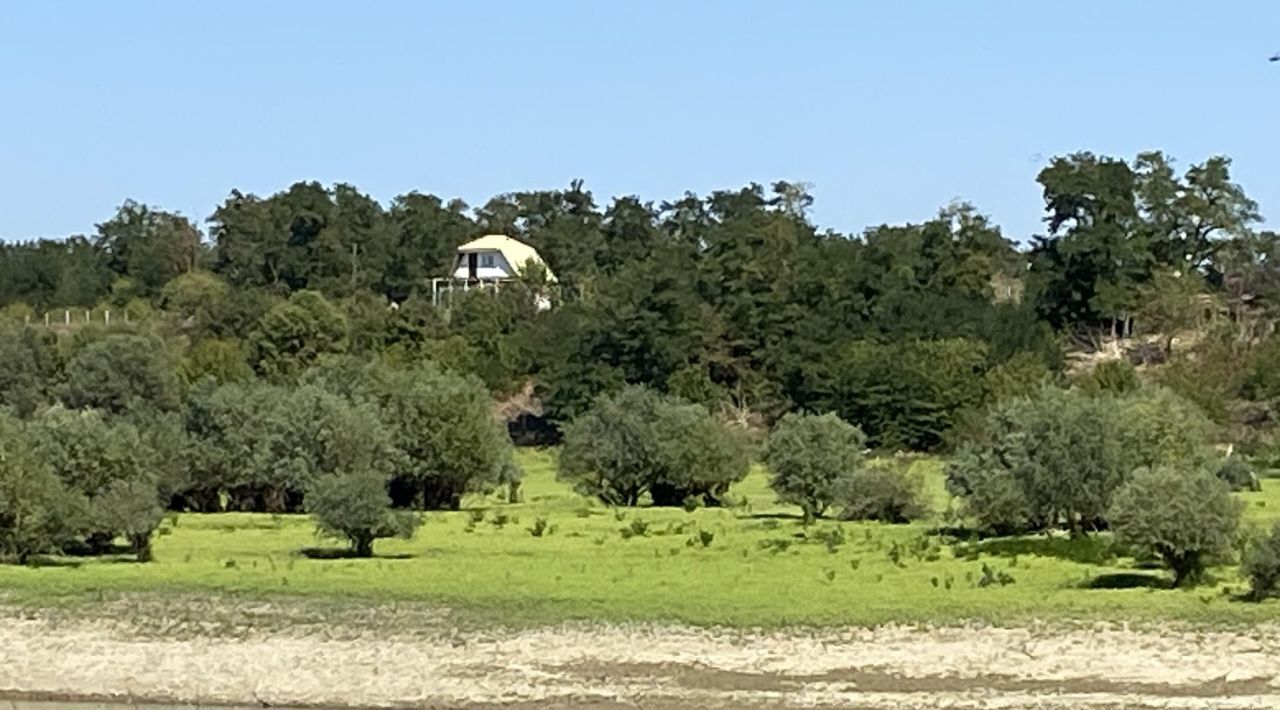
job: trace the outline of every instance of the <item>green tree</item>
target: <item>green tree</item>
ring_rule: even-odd
[[[139,295],[148,296],[159,291],[161,287],[175,277],[195,268],[200,246],[201,237],[194,224],[188,219],[177,214],[152,209],[146,205],[127,199],[110,220],[98,225],[98,244],[108,254],[111,268],[117,273],[132,280],[139,288]]]
[[[191,479],[187,490],[180,492],[184,507],[216,511],[220,494],[226,494],[231,509],[266,512],[296,512],[301,511],[306,490],[321,475],[351,471],[377,471],[389,475],[397,460],[391,437],[375,409],[366,403],[352,402],[313,385],[290,388],[253,383],[196,389],[189,402],[186,420],[193,447]]]
[[[348,540],[353,554],[359,557],[372,557],[374,540],[394,537],[411,538],[419,525],[421,519],[412,512],[391,510],[384,477],[371,472],[327,474],[315,480],[308,489],[306,501],[307,512],[312,515],[321,534]]]
[[[286,381],[299,375],[322,355],[346,352],[348,322],[343,312],[317,292],[304,290],[294,293],[287,302],[274,306],[261,317],[249,337],[256,370],[269,379]]]
[[[609,505],[638,505],[647,494],[655,505],[678,505],[690,497],[713,505],[721,500],[731,484],[744,478],[750,463],[742,444],[702,407],[661,395],[646,388],[631,386],[613,395],[600,396],[589,410],[566,425],[559,463],[559,479],[570,482],[580,493],[598,498]]]
[[[179,371],[184,382],[192,384],[207,376],[220,384],[235,382],[244,382],[253,378],[254,373],[248,362],[248,353],[243,343],[234,339],[225,338],[202,340],[194,344],[183,356],[180,362]]]
[[[91,500],[88,515],[93,529],[107,531],[124,537],[139,562],[152,561],[152,539],[164,516],[164,509],[160,502],[155,482],[145,478],[116,481]]]
[[[1114,491],[1121,485],[1134,464],[1126,455],[1114,401],[1046,386],[1031,398],[1002,401],[988,415],[983,440],[965,448],[948,467],[948,486],[953,494],[964,497],[968,514],[995,529],[1006,530],[1024,520],[1035,530],[1063,525],[1077,533],[1102,525]],[[982,505],[995,505],[997,510],[984,510]]]
[[[1139,554],[1157,556],[1174,573],[1174,587],[1194,584],[1199,581],[1209,560],[1230,550],[1240,519],[1242,504],[1231,496],[1228,487],[1210,472],[1197,468],[1159,467],[1139,470],[1117,493],[1109,516],[1118,541],[1132,548]]]
[[[782,418],[767,440],[764,461],[772,474],[771,485],[781,501],[800,506],[806,522],[821,517],[830,506],[838,502],[841,489],[850,485],[850,481],[865,466],[864,455],[865,437],[860,430],[844,421],[833,413],[821,415],[807,415],[789,414]]]
[[[421,506],[430,509],[459,509],[463,494],[498,485],[512,446],[505,430],[494,418],[489,393],[477,379],[439,371],[429,365],[400,370],[379,363],[367,364],[344,357],[324,362],[303,379],[371,408],[389,437],[395,455],[386,458],[393,468],[390,489],[396,507]]]
[[[5,326],[0,328],[0,405],[12,408],[14,412],[23,417],[30,416],[36,409],[50,400],[61,369],[61,357],[56,348],[55,337],[48,333],[26,327]]]
[[[1280,596],[1280,523],[1276,523],[1267,535],[1256,541],[1246,554],[1241,569],[1242,574],[1249,579],[1251,586],[1249,596],[1257,602],[1270,597]]]
[[[85,506],[83,500],[66,487],[35,448],[30,445],[21,423],[8,414],[0,413],[0,554],[24,565],[34,555],[54,551],[82,532]]]
[[[86,531],[88,545],[95,552],[103,552],[117,535],[126,535],[141,559],[148,558],[150,533],[158,526],[162,510],[159,505],[159,487],[167,463],[133,424],[120,419],[108,419],[95,410],[75,411],[53,408],[42,411],[26,429],[36,452],[65,487],[87,501]]]
[[[155,337],[129,333],[108,333],[88,343],[75,352],[66,366],[66,381],[60,393],[61,402],[71,408],[96,408],[112,413],[121,413],[146,408],[174,410],[178,407],[180,393],[175,365],[165,344]]]

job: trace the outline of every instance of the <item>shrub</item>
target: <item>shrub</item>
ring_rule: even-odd
[[[1227,486],[1210,472],[1199,468],[1181,469],[1158,467],[1138,470],[1117,493],[1110,512],[1110,518],[1117,540],[1139,554],[1159,557],[1174,574],[1174,586],[1196,583],[1202,575],[1208,560],[1229,550],[1240,520],[1242,504],[1231,495]]]
[[[1261,491],[1261,483],[1252,468],[1242,456],[1234,455],[1223,459],[1216,470],[1216,476],[1230,487],[1234,491]]]
[[[317,479],[308,490],[306,500],[307,511],[314,519],[320,534],[348,540],[353,554],[360,557],[371,557],[375,540],[394,537],[411,538],[420,522],[418,516],[412,512],[392,510],[384,478],[375,472],[328,474]]]
[[[681,506],[691,496],[711,505],[720,502],[730,485],[746,476],[749,464],[745,445],[701,407],[638,387],[629,387],[616,394],[598,398],[592,408],[566,425],[559,463],[559,478],[571,482],[580,493],[595,497],[610,505],[636,506],[647,493],[655,505]]]
[[[835,499],[840,509],[839,518],[846,520],[872,520],[890,523],[906,523],[924,516],[928,512],[923,500],[923,480],[909,470],[909,466],[873,465],[856,470],[837,485]]]
[[[965,512],[989,532],[1005,532],[1066,526],[1077,533],[1106,526],[1111,497],[1135,467],[1177,464],[1201,468],[1209,459],[1209,423],[1196,407],[1166,390],[1142,390],[1122,397],[1088,394],[1081,390],[1064,390],[1046,386],[1030,398],[1003,402],[989,413],[981,438],[964,447],[948,468],[948,486],[954,495],[963,497]]]
[[[1213,456],[1209,444],[1214,426],[1197,406],[1167,388],[1155,387],[1133,392],[1114,400],[1120,444],[1130,460],[1130,468],[1158,466],[1162,465],[1209,466]]]
[[[1134,366],[1122,360],[1109,360],[1097,364],[1092,371],[1078,380],[1080,386],[1087,391],[1094,393],[1124,394],[1136,391],[1141,388],[1141,382],[1138,377]]]
[[[0,413],[0,555],[24,564],[34,555],[55,550],[83,532],[85,509],[83,498],[68,489],[21,433],[21,425],[9,415]]]
[[[1274,525],[1269,534],[1256,542],[1245,555],[1241,571],[1250,581],[1251,587],[1249,595],[1252,600],[1259,601],[1266,598],[1280,596],[1280,521]]]
[[[787,414],[779,423],[766,442],[765,462],[772,472],[771,486],[782,502],[799,505],[806,521],[821,517],[830,506],[838,501],[841,488],[850,484],[851,478],[863,468],[865,437],[860,430],[831,413],[821,415]]]
[[[372,405],[351,402],[313,386],[287,388],[257,383],[198,390],[191,396],[186,423],[193,442],[191,485],[183,496],[198,510],[217,504],[221,493],[226,493],[230,509],[263,512],[301,512],[305,492],[318,476],[353,471],[388,473],[398,460],[391,438]]]
[[[117,481],[91,500],[89,515],[93,529],[106,531],[123,536],[140,563],[152,560],[151,542],[154,532],[159,527],[164,515],[155,484],[151,481],[143,479]]]
[[[979,530],[998,535],[1006,535],[1024,531],[1030,527],[1031,515],[1030,504],[1014,469],[1008,466],[993,449],[970,445],[959,452],[947,466],[947,487],[952,494],[963,499],[962,511],[974,521]]]
[[[428,364],[408,369],[395,368],[381,363],[362,363],[351,357],[329,359],[303,376],[303,381],[315,384],[376,412],[375,418],[390,437],[394,455],[387,462],[394,467],[390,491],[395,506],[458,510],[464,493],[490,491],[497,486],[518,484],[519,471],[512,458],[510,439],[504,427],[494,419],[489,393],[477,378],[442,371]]]
[[[96,410],[73,411],[52,407],[42,412],[27,425],[27,433],[37,454],[67,489],[87,501],[89,509],[83,524],[91,551],[102,553],[119,534],[129,537],[141,560],[149,556],[149,543],[141,544],[160,523],[159,484],[167,466],[172,464],[132,423],[118,419],[108,419]]]

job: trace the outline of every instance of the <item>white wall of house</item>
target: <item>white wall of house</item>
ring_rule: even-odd
[[[478,261],[476,272],[477,278],[484,281],[514,278],[515,271],[499,251],[476,252]],[[455,262],[454,278],[464,280],[469,278],[468,253],[459,253]]]

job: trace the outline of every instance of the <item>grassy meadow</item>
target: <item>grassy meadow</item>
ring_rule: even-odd
[[[1251,624],[1280,616],[1280,603],[1250,604],[1232,598],[1245,588],[1233,565],[1214,567],[1210,584],[1184,591],[1161,588],[1168,577],[1114,554],[1107,535],[1078,540],[1046,536],[962,542],[936,534],[949,505],[939,459],[920,458],[911,467],[924,478],[935,508],[932,520],[909,525],[823,521],[804,529],[796,509],[778,505],[759,468],[730,492],[738,505],[722,509],[610,509],[581,497],[555,479],[553,451],[522,450],[518,455],[526,473],[522,504],[504,504],[498,496],[469,498],[461,512],[429,514],[414,540],[379,540],[375,559],[323,559],[302,554],[307,548],[342,548],[339,541],[317,539],[308,517],[255,514],[182,514],[167,519],[155,544],[155,562],[141,565],[119,559],[52,560],[39,567],[0,566],[0,588],[6,601],[23,606],[75,605],[131,593],[151,595],[225,595],[248,600],[300,597],[355,605],[392,602],[418,602],[445,607],[486,623],[525,625],[573,620],[678,622],[745,627],[980,621],[1004,624],[1050,621],[1175,621],[1212,625]],[[1280,518],[1280,480],[1267,480],[1261,493],[1245,494],[1247,527],[1264,527]]]

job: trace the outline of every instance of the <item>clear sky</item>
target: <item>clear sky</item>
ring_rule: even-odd
[[[478,203],[502,191],[562,187],[581,177],[600,200],[631,192],[655,200],[779,179],[812,182],[819,225],[853,233],[872,224],[924,220],[953,198],[971,200],[1017,239],[1040,231],[1041,199],[1033,177],[1049,156],[1079,149],[1129,157],[1143,149],[1163,148],[1184,166],[1218,152],[1234,157],[1236,177],[1280,224],[1280,67],[1266,60],[1280,48],[1280,3],[1271,1],[875,2],[734,1],[422,2],[175,2],[0,0],[0,239],[87,233],[128,197],[204,220],[233,187],[266,195],[301,179],[349,182],[383,200],[414,189]]]

